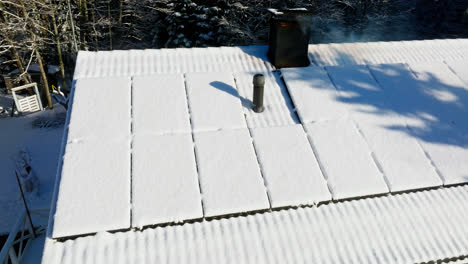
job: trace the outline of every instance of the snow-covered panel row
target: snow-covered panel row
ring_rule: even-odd
[[[133,78],[132,83],[132,90],[133,132],[137,134],[160,134],[183,133],[191,133],[184,79],[183,74],[158,74],[149,76],[138,76]]]
[[[236,73],[234,75],[236,84],[241,100],[246,120],[249,128],[260,127],[284,126],[297,124],[299,121],[294,111],[291,100],[287,94],[287,90],[284,84],[281,80],[278,73],[270,72],[262,72],[265,78],[264,95],[264,111],[261,113],[254,112],[252,108],[253,92],[253,79],[254,73],[246,72]]]
[[[405,119],[398,114],[392,107],[393,102],[388,100],[387,91],[378,85],[366,66],[337,66],[325,67],[340,93],[340,100],[345,101],[353,119],[358,125],[375,158],[387,181],[390,191],[401,191],[442,185],[442,181],[416,139],[408,135],[410,132],[406,126]],[[402,130],[391,129],[398,127]]]
[[[130,124],[131,114],[130,110],[131,100],[131,78],[98,78],[87,80],[77,80],[73,104],[69,126],[68,140],[94,137],[98,139],[102,137],[126,137],[130,135]]]
[[[467,89],[468,91],[468,59],[464,59],[466,60],[452,61],[446,61],[446,63],[449,67],[465,84],[465,89]]]
[[[203,217],[201,198],[198,181],[192,138],[191,134],[159,135],[161,136],[136,134],[133,143],[132,168],[132,202],[133,206],[132,213],[132,226],[138,227],[163,223],[176,222]]]
[[[308,134],[317,153],[317,158],[321,165],[334,199],[339,199],[385,193],[389,191],[383,175],[373,160],[367,144],[353,122],[348,119],[339,119],[335,120],[313,123],[305,125]]]
[[[383,193],[389,191],[382,175],[372,157],[369,147],[354,123],[349,117],[350,113],[348,105],[340,101],[338,92],[325,71],[318,67],[313,67],[283,69],[282,72],[287,86],[302,122],[305,126],[327,182],[334,199],[339,199]]]
[[[69,121],[67,143],[64,154],[53,224],[52,237],[62,237],[111,230],[130,228],[130,169],[131,113],[130,109],[131,101],[131,93],[130,78],[114,78],[112,79],[94,79],[80,80],[76,83],[74,95],[74,102]]]
[[[468,59],[468,39],[442,39],[438,40],[426,40],[408,41],[386,42],[371,42],[353,43],[309,45],[309,57],[314,64],[321,66],[368,64],[400,63],[419,62],[426,62],[452,60],[464,60]]]
[[[205,217],[245,212],[270,208],[268,198],[263,180],[252,143],[252,140],[247,129],[240,129],[238,130],[226,130],[207,132],[199,132],[194,134],[200,184],[202,195]]]
[[[432,105],[432,111],[436,111],[440,116],[439,120],[451,124],[457,128],[468,132],[468,122],[466,122],[466,116],[468,116],[468,107],[466,104],[468,101],[468,88],[455,73],[450,70],[444,62],[431,62],[429,63],[410,63],[408,64],[411,70],[416,76],[418,81],[418,85],[417,89],[419,93],[425,95],[424,99],[428,101],[427,103]]]
[[[466,134],[462,134],[455,130],[449,127],[434,127],[431,134],[432,140],[422,141],[422,146],[427,152],[432,161],[440,172],[444,180],[444,184],[456,184],[468,182],[468,138]]]
[[[282,69],[283,76],[302,122],[309,128],[313,127],[320,131],[328,123],[333,124],[335,120],[351,120],[359,133],[354,136],[353,143],[343,142],[337,146],[342,152],[350,149],[352,145],[362,139],[363,143],[355,147],[366,153],[366,162],[361,165],[375,164],[382,174],[390,191],[400,191],[439,186],[443,184],[450,184],[467,182],[464,165],[467,160],[466,122],[463,121],[468,114],[465,105],[468,100],[466,85],[442,62],[428,62],[405,64],[386,64],[363,66],[328,66],[325,70],[315,67]],[[344,180],[332,181],[338,170],[328,173],[334,169],[341,169],[343,165],[332,159],[332,154],[327,161],[326,154],[331,143],[320,142],[331,135],[324,132],[321,139],[312,133],[311,138],[334,198],[346,198],[333,188],[342,184],[348,186]],[[343,131],[335,136],[344,138],[347,132]],[[354,170],[351,177],[359,173]]]
[[[466,122],[462,122],[464,116],[466,120],[466,89],[452,72],[446,71],[440,63],[423,65],[411,64],[411,68],[417,72],[419,78],[414,77],[407,64],[374,65],[370,66],[373,75],[388,94],[393,106],[394,110],[404,116],[409,129],[408,135],[412,137],[418,138],[422,147],[427,153],[428,157],[442,176],[444,184],[450,184],[467,182],[466,167],[468,159],[468,139],[466,135]],[[401,127],[394,126],[393,129],[401,129]],[[433,66],[437,71],[431,70]]]
[[[105,263],[282,263],[422,263],[467,256],[468,252],[468,230],[465,225],[468,220],[468,186],[461,186],[419,192],[335,203],[309,208],[292,209],[211,221],[206,221],[175,226],[160,227],[137,232],[101,233],[64,242],[58,242],[50,239],[46,240],[42,263],[54,264]]]
[[[64,154],[60,185],[55,211],[52,236],[56,238],[113,230],[130,228],[130,141],[115,138],[106,140],[96,139],[88,139],[68,143]]]
[[[74,186],[82,185],[86,187],[84,202],[79,207],[89,207],[92,212],[98,210],[89,205],[94,193],[107,196],[101,201],[116,210],[93,213],[103,224],[93,225],[81,215],[73,219],[65,217],[57,221],[54,237],[77,235],[101,231],[128,228],[130,219],[135,227],[274,208],[347,198],[466,182],[467,144],[461,121],[465,114],[466,86],[445,63],[411,63],[411,68],[406,64],[356,66],[291,68],[282,70],[288,92],[275,73],[266,73],[265,113],[257,114],[241,104],[251,96],[253,73],[236,73],[224,72],[173,74],[162,74],[129,78],[78,79],[71,115],[56,218],[66,215],[82,195]],[[308,139],[301,125],[297,125],[292,102],[308,134]],[[116,180],[117,188],[108,182]]]
[[[314,204],[318,202],[331,200],[331,196],[328,190],[327,184],[322,174],[311,147],[310,146],[305,132],[301,125],[295,125],[293,126],[255,128],[251,130],[256,151],[270,199],[272,207],[294,206],[304,204]]]
[[[468,110],[465,105],[468,100],[468,94],[465,85],[445,64],[436,62],[420,64],[415,63],[409,64],[393,64],[371,65],[369,67],[372,73],[381,86],[385,89],[389,96],[395,110],[402,115],[406,117],[411,129],[420,134],[430,133],[429,128],[434,125],[450,125],[462,130],[466,131],[468,128],[466,124],[463,120],[464,116]]]
[[[286,85],[299,117],[303,124],[313,122],[330,120],[347,117],[348,113],[344,105],[338,99],[338,94],[336,89],[325,71],[321,67],[310,66],[312,67],[296,68],[287,68],[281,70]]]
[[[198,48],[159,49],[143,50],[130,50],[100,51],[96,52],[86,51],[80,51],[78,56],[74,75],[74,79],[102,77],[132,76],[141,75],[148,75],[158,73],[178,73],[201,72],[218,72],[222,71],[239,72],[247,72],[270,71],[274,68],[269,62],[266,56],[267,50],[267,46],[248,46],[244,47],[220,47]]]
[[[218,73],[186,73],[185,78],[192,126],[193,132],[227,129],[233,129],[246,128],[246,122],[243,115],[241,102],[235,84],[232,74],[224,72]]]

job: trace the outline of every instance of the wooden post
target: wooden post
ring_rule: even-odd
[[[45,70],[43,65],[42,58],[37,48],[36,51],[36,57],[38,61],[40,69],[41,75],[43,82],[43,92],[45,93],[47,100],[48,107],[51,109],[53,108],[53,103],[52,105],[51,97],[49,91],[49,87],[47,78]]]
[[[112,50],[112,24],[111,7],[111,1],[109,0],[108,3],[108,16],[110,21],[109,24],[109,36],[110,46],[110,50]]]
[[[10,77],[4,76],[4,80],[7,90],[8,91],[12,89],[13,87],[13,83]]]
[[[65,75],[64,64],[62,55],[60,38],[58,32],[55,17],[55,10],[54,12],[51,17],[52,17],[52,22],[55,36],[57,48],[58,55],[59,59],[60,71],[62,79],[62,85],[65,90],[67,88],[66,84]]]
[[[44,67],[42,57],[39,51],[37,46],[35,50],[36,57],[39,65],[42,79],[43,83],[43,90],[47,100],[48,106],[52,110],[53,106],[51,98],[49,91],[49,87],[46,73]],[[23,15],[26,20],[30,19],[29,18],[24,2],[24,0],[19,0],[20,4],[22,8]],[[28,30],[34,42],[35,44],[38,38],[30,26]]]
[[[70,0],[67,1],[68,7],[68,9],[71,27],[72,30],[73,44],[74,47],[76,52],[78,52],[78,47],[76,39],[75,30],[75,28],[73,20],[73,14],[72,12]]]

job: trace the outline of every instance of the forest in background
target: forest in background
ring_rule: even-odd
[[[16,69],[20,72],[15,78],[18,83],[28,83],[32,81],[30,76],[24,72],[32,65],[37,65],[42,87],[50,88],[47,73],[51,65],[56,65],[62,80],[69,80],[73,73],[74,61],[79,50],[99,51],[104,50],[247,45],[266,44],[268,37],[268,14],[265,8],[305,7],[313,11],[315,15],[311,22],[311,43],[396,40],[453,37],[466,37],[468,25],[467,13],[466,0],[303,0],[290,1],[270,0],[135,0],[0,0],[0,74],[4,75]],[[64,81],[58,84],[65,88],[68,84]],[[0,78],[0,87],[4,87],[3,78]]]

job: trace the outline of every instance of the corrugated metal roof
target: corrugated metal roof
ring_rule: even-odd
[[[325,44],[309,45],[309,57],[316,65],[321,66],[349,65],[360,64],[406,63],[436,61],[442,61],[461,60],[468,59],[468,39],[440,39],[438,40],[398,41],[392,42],[371,42],[355,43],[333,44]]]
[[[136,231],[113,233],[100,233],[96,235],[58,242],[48,238],[42,262],[50,264],[59,263],[231,263],[415,263],[467,256],[468,250],[468,186],[461,186],[419,192],[335,203],[307,208],[291,209],[244,216]]]
[[[220,47],[198,48],[189,48],[138,50],[130,50],[100,51],[96,52],[84,51],[79,52],[75,68],[74,79],[102,77],[146,75],[157,73],[180,73],[203,72],[218,72],[222,71],[237,72],[250,72],[269,71],[274,68],[269,62],[266,56],[267,46],[246,46],[244,47]]]
[[[122,50],[93,52],[89,51],[80,51],[76,63],[74,79],[117,76],[126,76],[145,75],[159,73],[218,72],[222,71],[239,72],[258,72],[271,71],[274,67],[266,57],[267,46],[245,46],[241,47],[186,48],[151,50]],[[468,59],[468,39],[442,39],[440,40],[404,41],[394,42],[374,42],[331,44],[321,44],[309,45],[309,57],[314,64],[321,66],[362,64],[403,63],[430,61],[447,61]]]

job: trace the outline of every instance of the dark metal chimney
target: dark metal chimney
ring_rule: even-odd
[[[302,8],[297,9],[267,9],[271,14],[270,25],[269,42],[268,57],[273,65],[277,68],[292,67],[304,67],[310,64],[308,57],[308,46],[310,31],[307,21],[310,20],[312,13],[306,9]]]

